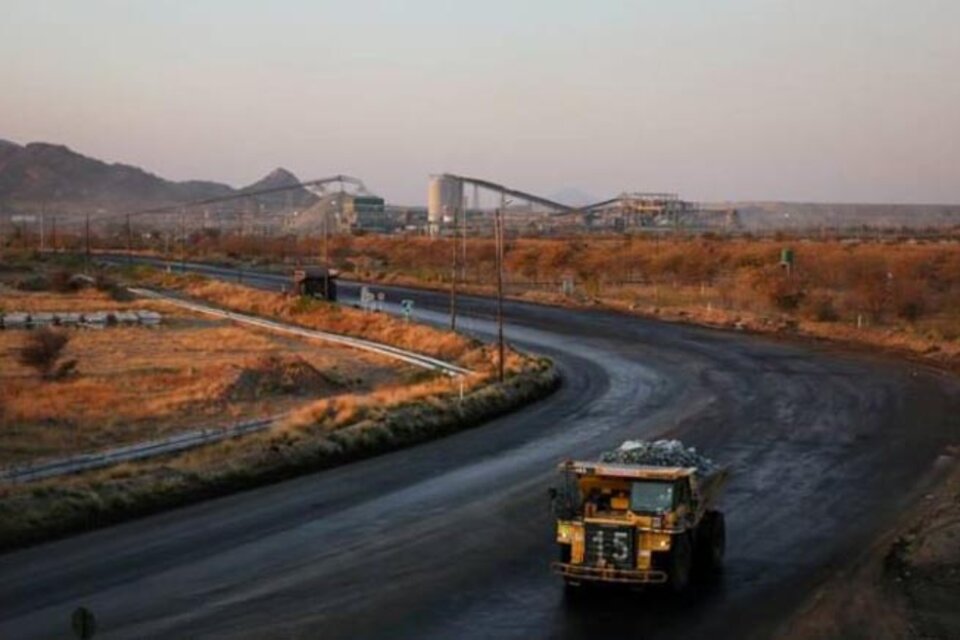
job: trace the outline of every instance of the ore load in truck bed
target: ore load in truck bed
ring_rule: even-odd
[[[718,466],[711,460],[699,454],[694,447],[685,447],[679,440],[662,440],[648,441],[630,440],[624,442],[619,448],[601,454],[600,461],[606,463],[663,467],[696,468],[698,474],[704,476],[711,475],[719,470]]]
[[[708,504],[713,503],[718,497],[728,478],[728,470],[705,456],[698,453],[694,447],[686,447],[678,440],[637,441],[625,441],[619,448],[603,453],[600,458],[601,463],[641,467],[676,468],[695,469],[695,474],[699,479],[700,490]]]

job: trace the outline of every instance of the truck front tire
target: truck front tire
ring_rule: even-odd
[[[707,511],[698,529],[697,552],[697,565],[704,573],[716,573],[722,570],[725,552],[725,521],[723,513],[718,511]]]
[[[693,561],[693,547],[689,534],[675,536],[669,558],[668,583],[670,589],[676,593],[684,591],[689,584]]]

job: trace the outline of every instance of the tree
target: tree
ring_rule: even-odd
[[[28,334],[25,345],[20,349],[19,360],[22,365],[33,368],[45,379],[51,379],[63,377],[72,371],[76,365],[76,360],[65,361],[56,366],[69,339],[68,334],[61,332],[56,332],[48,328],[44,327]]]

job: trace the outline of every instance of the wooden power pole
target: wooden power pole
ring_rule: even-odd
[[[129,213],[126,216],[126,233],[127,255],[127,260],[128,264],[132,264],[132,236],[131,217]]]
[[[498,377],[500,382],[504,382],[504,352],[503,313],[503,237],[504,233],[503,226],[503,214],[504,194],[501,194],[501,206],[496,210],[495,221],[495,242],[497,289],[497,323],[498,345]]]
[[[85,273],[89,273],[90,259],[91,250],[90,243],[90,216],[88,212],[85,216]]]
[[[450,236],[452,261],[451,270],[450,310],[450,327],[451,331],[456,331],[457,310],[456,306],[458,267],[458,250],[456,233],[457,229],[456,211],[455,213]]]

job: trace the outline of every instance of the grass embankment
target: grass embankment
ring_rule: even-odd
[[[238,284],[223,282],[196,275],[177,275],[146,268],[133,270],[139,283],[181,292],[187,296],[231,310],[278,319],[306,327],[380,342],[464,365],[468,367],[489,369],[493,364],[481,348],[481,343],[459,334],[401,320],[382,313],[373,313],[316,300],[260,290]]]
[[[8,549],[248,488],[372,456],[473,427],[550,393],[560,381],[549,361],[529,359],[519,369],[511,370],[505,382],[477,385],[460,399],[457,381],[432,380],[394,394],[383,392],[363,398],[337,398],[303,410],[280,429],[204,447],[175,457],[121,465],[109,469],[35,483],[0,487],[0,550]]]
[[[476,372],[459,380],[423,373],[420,380],[381,386],[369,393],[345,393],[311,402],[292,413],[286,423],[271,431],[215,444],[170,457],[154,459],[45,481],[0,487],[0,549],[8,549],[154,512],[159,510],[268,483],[404,447],[481,424],[488,420],[550,393],[559,383],[559,376],[548,360],[525,356],[511,350],[506,361],[506,378],[503,384],[495,381],[496,350],[475,341],[425,326],[412,325],[380,314],[372,314],[201,279],[151,274],[152,283],[174,287],[188,295],[240,311],[268,315],[307,326],[383,341],[460,363]]]

